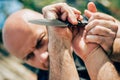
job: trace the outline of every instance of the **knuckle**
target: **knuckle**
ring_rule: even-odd
[[[113,24],[115,25],[113,26],[115,31],[116,33],[118,29],[118,25],[117,24]]]
[[[96,37],[96,39],[95,39],[97,43],[97,44],[101,44],[102,40],[101,42],[101,37]]]
[[[87,25],[86,25],[85,29],[87,30],[85,31],[88,31],[95,27],[96,27],[96,25],[100,22],[96,19],[92,21]]]
[[[92,16],[95,18],[100,18],[100,13],[96,13]]]
[[[91,30],[86,34],[93,34],[93,32],[95,31]]]
[[[95,27],[95,28],[97,31],[101,30],[102,27],[98,26]]]
[[[50,9],[48,7],[50,6],[47,6],[42,8],[42,12],[44,12],[48,9]]]
[[[99,24],[99,20],[98,19],[94,19],[92,23],[94,25],[95,25]]]
[[[103,44],[105,41],[106,40],[102,37],[99,38],[101,39],[98,39],[99,44],[102,45],[103,45]]]
[[[62,6],[68,6],[68,4],[64,2],[62,3],[58,3]]]
[[[94,30],[95,32],[96,33],[102,32],[101,31],[100,27],[96,26]]]
[[[45,11],[45,7],[43,7],[42,10],[43,13]]]
[[[117,33],[112,32],[111,35],[111,37],[115,38],[116,34]]]
[[[63,5],[67,5],[67,3],[63,3]]]
[[[99,34],[99,33],[103,32],[102,29],[102,27],[98,26],[96,26],[94,30],[95,34]]]

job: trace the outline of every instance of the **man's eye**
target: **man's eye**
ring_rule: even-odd
[[[38,41],[37,40],[36,49],[39,49],[42,45],[42,39]]]
[[[44,35],[39,39],[38,40],[36,44],[35,48],[38,49],[42,47],[44,43],[44,39],[45,35]]]
[[[31,52],[31,53],[27,55],[26,60],[27,60],[31,59],[35,56],[33,52]]]

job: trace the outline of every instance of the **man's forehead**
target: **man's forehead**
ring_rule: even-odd
[[[30,19],[36,18],[35,19],[39,18],[43,18],[43,16],[39,13],[32,11],[33,10],[23,9],[25,10],[21,10],[11,15],[7,20],[3,29],[4,29],[3,34],[4,46],[5,44],[6,49],[12,53],[13,53],[17,56],[18,54],[19,56],[22,55],[22,52],[20,51],[22,46],[25,44],[25,40],[26,42],[31,34],[31,36],[33,35],[33,31],[30,29],[30,25],[27,20]]]

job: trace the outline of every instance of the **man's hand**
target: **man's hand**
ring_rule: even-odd
[[[85,36],[86,32],[84,28],[80,28],[79,26],[78,30],[79,29],[77,34],[75,35],[73,40],[72,41],[72,45],[74,50],[78,56],[79,56],[84,60],[85,60],[89,53],[95,48],[99,46],[100,45],[98,45],[94,43],[86,43],[85,40]],[[94,3],[92,2],[91,1],[88,5],[88,10],[93,13],[94,13],[98,10],[97,9]],[[86,16],[89,17],[90,17],[90,15]]]
[[[108,54],[112,53],[112,48],[114,41],[114,40],[116,37],[117,32],[118,28],[118,25],[116,23],[114,18],[108,15],[101,13],[98,12],[94,13],[89,12],[91,11],[86,10],[85,12],[86,16],[88,14],[92,14],[90,18],[89,19],[89,23],[90,24],[86,25],[85,29],[87,33],[86,36],[87,34],[86,38],[86,42],[92,43],[96,43],[100,45],[107,53]]]
[[[50,74],[49,76],[50,80],[79,80],[78,74],[73,60],[71,48],[72,33],[70,29],[67,27],[63,28],[59,28],[55,27],[51,26],[53,27],[47,27],[48,30],[49,40],[48,48],[50,64]],[[64,3],[59,3],[57,4],[51,5],[44,8],[43,9],[43,13],[45,17],[45,18],[50,19],[56,19],[67,20],[71,23],[73,24],[77,24],[77,19],[79,18],[80,12],[77,10],[71,7]]]
[[[55,4],[44,7],[42,11],[45,18],[54,19],[60,19],[64,21],[67,20],[71,23],[73,24],[77,24],[77,19],[80,19],[82,17],[80,16],[81,12],[80,11],[72,7],[71,7],[65,3],[58,3],[56,4]]]
[[[116,36],[118,28],[118,26],[115,19],[112,17],[108,15],[102,13],[96,12],[97,10],[94,4],[95,3],[90,2],[88,5],[88,10],[85,10],[85,14],[89,19],[88,25],[86,25],[84,32],[86,34],[81,35],[80,33],[80,36],[78,35],[79,38],[73,39],[78,41],[73,41],[74,43],[74,49],[77,53],[81,53],[79,54],[77,54],[84,58],[86,55],[85,53],[89,54],[93,49],[95,46],[95,44],[97,44],[101,46],[105,51],[106,53],[110,54],[112,52],[112,48],[113,46],[114,40]],[[90,46],[90,47],[86,45],[89,44]],[[78,44],[81,46],[76,46]],[[79,50],[81,49],[84,51]],[[84,54],[82,54],[83,51]],[[83,47],[81,47],[82,45]],[[81,41],[82,40],[84,41]],[[84,43],[84,46],[83,45]],[[85,47],[86,46],[88,47]]]
[[[80,11],[72,7],[71,7],[65,3],[59,3],[55,4],[44,7],[42,11],[43,11],[43,14],[45,18],[52,19],[60,19],[64,21],[66,21],[66,20],[70,22],[70,23],[74,25],[78,23],[77,20],[83,19],[82,18],[81,14],[80,16],[81,12]],[[68,38],[72,39],[72,33],[69,28],[65,27],[67,28],[54,28],[54,29],[56,32],[56,34],[59,34],[63,37],[70,37]]]
[[[102,21],[97,20],[97,24],[95,20],[99,18],[99,15],[96,16],[97,15],[94,15],[99,13],[95,12],[94,11],[96,10],[93,10],[93,12],[92,13],[91,7],[91,5],[93,9],[95,8],[94,4],[93,3],[89,3],[88,6],[88,10],[90,11],[85,12],[85,15],[89,18],[89,22],[87,26],[86,25],[84,32],[81,28],[80,31],[80,33],[74,38],[73,43],[73,47],[74,49],[77,53],[83,60],[85,63],[87,69],[90,76],[91,80],[118,80],[120,79],[118,74],[114,66],[105,53],[104,50],[106,50],[106,52],[110,52],[109,51],[114,41],[116,33],[117,33],[117,31],[116,20],[114,23],[114,19],[112,22],[112,17],[108,16],[106,17],[111,20],[111,24],[108,24],[106,19],[104,24]],[[106,42],[106,41],[102,43],[102,44],[97,41],[101,41],[101,43],[104,39],[110,41]],[[95,16],[98,18],[94,19],[93,17]],[[105,25],[106,22],[107,25]],[[95,36],[95,41],[94,39]],[[100,33],[99,31],[100,29]],[[92,33],[92,37],[91,35]],[[89,14],[90,13],[92,14]],[[103,19],[104,21],[104,18]],[[98,27],[99,26],[101,27]],[[96,34],[98,35],[95,35]]]

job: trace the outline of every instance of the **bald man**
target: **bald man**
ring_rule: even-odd
[[[25,9],[23,10],[21,10],[11,15],[7,20],[5,26],[3,30],[3,36],[4,36],[3,38],[4,44],[7,50],[14,55],[19,58],[25,61],[29,64],[35,67],[47,70],[48,69],[47,56],[48,58],[47,47],[48,42],[47,35],[46,27],[43,25],[39,26],[41,25],[37,25],[29,23],[28,24],[28,20],[35,19],[40,19],[44,17],[40,14],[31,10]],[[40,54],[36,53],[38,52],[37,49],[39,49],[40,46],[40,50],[38,50],[42,53]],[[35,50],[36,55],[32,53],[34,53],[34,52]],[[40,58],[42,60],[39,60],[39,56]],[[33,58],[36,57],[35,59]]]
[[[3,30],[3,38],[4,44],[6,48],[9,52],[13,54],[19,58],[26,61],[29,64],[35,67],[40,68],[46,70],[48,69],[48,53],[47,51],[48,39],[46,27],[42,25],[37,25],[29,23],[28,24],[28,20],[33,19],[39,19],[44,17],[40,14],[36,12],[29,10],[21,10],[23,11],[19,11],[11,15],[7,20],[5,26]],[[76,10],[73,8],[71,9],[71,7],[66,7],[69,9],[70,13],[71,14],[71,11],[73,11],[72,13],[75,13],[75,15],[72,14],[73,17],[71,19],[70,16],[72,15],[69,15],[68,17],[70,22],[73,24],[77,24],[76,22],[77,20],[75,16],[80,14],[78,10]],[[76,48],[75,49],[76,45],[73,45],[75,50],[80,57],[84,60],[86,59],[80,55],[82,53],[79,49],[77,49],[82,46],[77,45],[78,48]],[[89,15],[91,17],[93,13],[87,12],[86,11],[86,15]],[[59,5],[59,7],[57,8],[64,7],[65,4],[62,6]],[[51,6],[52,7],[58,6],[58,3],[57,5]],[[43,9],[47,12],[50,10]],[[90,41],[91,39],[88,39],[88,43]],[[61,17],[64,19],[66,16]],[[54,9],[52,8],[46,8],[49,9]],[[88,30],[86,31],[89,31],[89,28],[87,28]],[[112,41],[114,39],[114,35],[113,37]],[[81,71],[81,75],[85,76],[83,75]],[[75,44],[74,41],[72,42]],[[116,31],[115,29],[114,33]],[[65,10],[66,12],[66,9]],[[44,14],[45,16],[45,13]],[[19,24],[21,25],[18,25]]]
[[[47,70],[48,70],[48,48],[47,50],[48,42],[48,36],[46,28],[46,26],[42,25],[37,25],[29,23],[28,20],[37,19],[41,19],[44,17],[41,14],[31,10],[25,9],[23,10],[21,10],[11,15],[6,21],[5,25],[3,29],[3,37],[4,45],[9,52],[19,58],[23,60],[30,65],[40,69]],[[85,72],[80,76],[84,79],[85,77],[88,78],[89,79],[86,69],[84,67],[83,69],[84,65],[82,62],[81,64],[77,64],[77,66],[81,66],[81,68],[80,73],[81,71]],[[42,79],[42,77],[47,78],[48,76],[48,72],[46,71],[40,71],[40,79]],[[76,58],[77,62],[79,59],[80,58]],[[84,77],[84,75],[85,75],[87,76]],[[46,75],[43,75],[44,74]],[[44,76],[41,76],[42,75]]]

